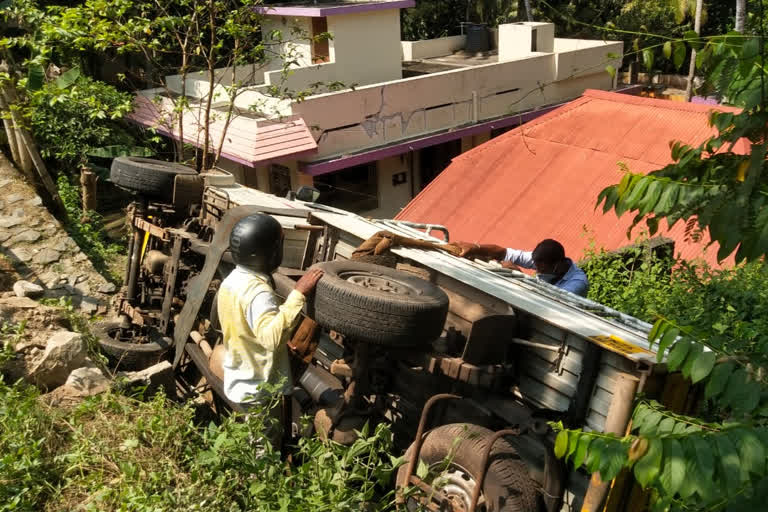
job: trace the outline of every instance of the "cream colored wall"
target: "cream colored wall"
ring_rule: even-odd
[[[415,41],[402,41],[401,43],[404,61],[410,61],[449,55],[458,50],[463,49],[466,45],[466,35],[459,35],[427,40]]]
[[[378,191],[379,205],[377,209],[359,213],[365,217],[390,219],[396,216],[412,199],[412,179],[410,163],[411,155],[405,154],[399,156],[383,159],[376,162],[377,168]],[[397,185],[392,185],[393,174],[405,173],[407,182]]]
[[[333,16],[328,17],[328,29],[334,38],[330,42],[332,60],[337,63],[336,80],[348,85],[354,84],[365,85],[395,80],[402,78],[402,52],[400,38],[400,23],[399,8],[362,13]]]
[[[561,38],[555,42],[557,48],[569,48],[556,53],[557,80],[565,80],[570,78],[589,75],[599,71],[604,71],[606,66],[610,64],[617,70],[622,62],[615,56],[622,56],[623,46],[620,42],[577,40],[566,40],[565,44]]]
[[[311,18],[303,17],[266,16],[262,23],[262,28],[268,50],[277,53],[269,66],[268,70],[277,70],[282,68],[282,57],[289,57],[297,61],[297,66],[308,66],[312,64],[311,47]],[[272,38],[274,31],[280,31],[280,37]]]
[[[517,23],[503,24],[498,26],[498,54],[500,62],[521,58],[531,54],[531,43],[533,32],[536,29],[537,52],[550,53],[554,51],[554,24],[548,23],[526,22]]]

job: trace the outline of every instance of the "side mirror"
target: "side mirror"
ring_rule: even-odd
[[[296,199],[306,202],[310,202],[314,203],[320,198],[321,192],[313,187],[305,186],[301,186],[296,193]]]

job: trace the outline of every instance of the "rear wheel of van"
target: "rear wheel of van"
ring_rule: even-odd
[[[96,339],[102,352],[106,355],[111,366],[120,370],[141,370],[160,362],[164,357],[170,346],[170,339],[162,336],[154,329],[148,329],[145,333],[140,327],[133,325],[129,328],[124,328],[118,319],[99,322],[91,326],[91,333]]]
[[[452,504],[454,510],[468,510],[475,487],[482,471],[482,458],[493,432],[483,427],[470,424],[449,424],[434,429],[426,434],[419,458],[430,470],[423,480]],[[540,501],[536,485],[529,476],[527,467],[510,444],[502,438],[495,442],[490,455],[486,474],[477,507],[477,511],[494,512],[535,512],[540,510]],[[419,489],[415,489],[415,494],[408,493],[407,510],[419,510],[418,499],[426,496]],[[399,469],[397,476],[397,489],[407,487],[405,479],[407,468],[407,463]],[[412,444],[404,457],[410,461],[414,448]]]
[[[436,285],[407,273],[378,265],[348,261],[334,261],[317,264],[315,268],[323,269],[324,275],[318,283],[313,305],[314,320],[323,327],[334,330],[355,341],[388,346],[406,347],[429,343],[438,338],[442,332],[448,310],[449,302],[447,295]]]

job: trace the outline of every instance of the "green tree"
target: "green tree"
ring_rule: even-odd
[[[735,253],[737,259],[754,262],[744,271],[756,272],[758,295],[739,280],[725,282],[710,278],[717,293],[703,301],[690,290],[683,299],[691,314],[674,319],[659,317],[647,338],[670,372],[680,372],[703,390],[703,405],[697,416],[674,414],[658,403],[644,399],[635,408],[631,432],[623,437],[562,429],[556,441],[556,453],[599,474],[603,480],[612,480],[624,467],[632,471],[639,484],[651,490],[654,510],[763,510],[768,492],[768,410],[767,361],[759,332],[763,330],[763,313],[752,306],[764,287],[765,270],[764,259],[768,249],[768,207],[765,202],[768,189],[764,171],[766,156],[765,39],[734,33],[702,39],[693,33],[685,34],[688,47],[699,50],[695,63],[707,73],[716,88],[731,102],[744,108],[740,113],[714,113],[711,120],[719,132],[696,148],[671,142],[674,164],[646,175],[627,171],[620,184],[602,190],[597,204],[620,215],[633,211],[636,223],[645,220],[653,234],[663,219],[671,225],[685,219],[690,229],[699,228],[720,244],[719,258]],[[746,302],[739,302],[726,292],[729,286],[740,287]],[[749,140],[747,155],[734,151],[741,140]],[[710,313],[720,308],[724,313],[717,319]]]

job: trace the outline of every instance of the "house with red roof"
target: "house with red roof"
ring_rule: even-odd
[[[696,146],[717,132],[708,120],[712,110],[736,112],[735,108],[645,98],[612,92],[587,90],[581,97],[502,135],[455,158],[449,166],[400,212],[396,219],[447,226],[451,239],[531,249],[544,238],[559,239],[572,259],[579,260],[592,243],[610,251],[632,243],[627,236],[633,217],[630,213],[618,218],[612,210],[603,215],[602,208],[594,208],[601,189],[621,181],[623,165],[633,172],[647,173],[672,163],[670,142],[677,141]],[[662,221],[659,235],[675,240],[675,253],[687,261],[701,258],[716,266],[717,245],[706,247],[709,239],[695,240],[686,235],[683,222],[670,228]],[[746,154],[749,150],[748,142],[743,141],[733,148],[734,153]],[[632,230],[633,238],[643,233],[644,223]]]

